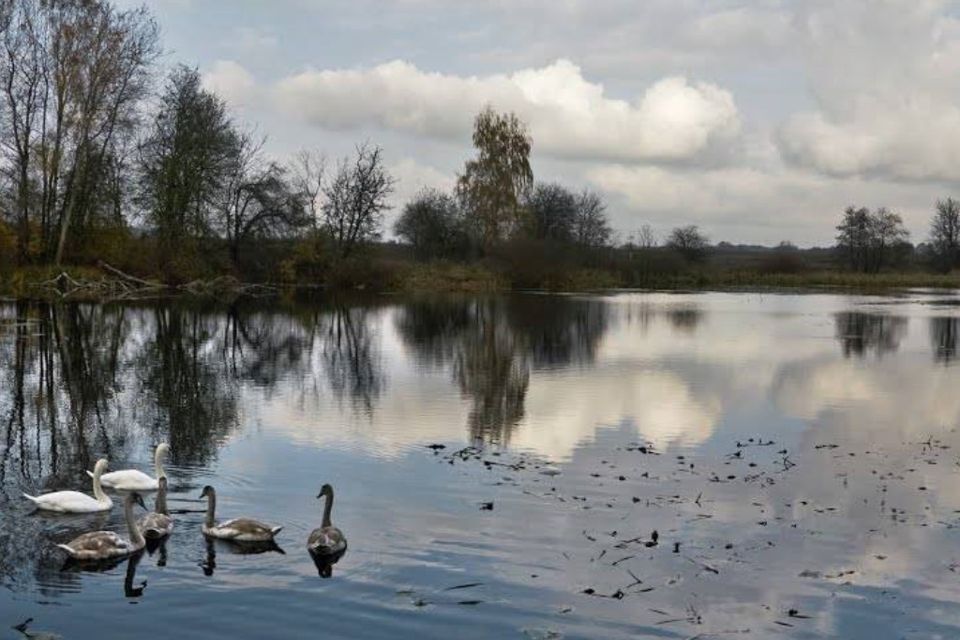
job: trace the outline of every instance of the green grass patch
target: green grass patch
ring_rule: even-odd
[[[412,292],[490,292],[509,289],[509,283],[500,275],[479,264],[439,263],[409,263],[398,270],[393,288],[399,291]]]

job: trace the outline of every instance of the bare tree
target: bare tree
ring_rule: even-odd
[[[649,224],[643,224],[637,233],[636,238],[636,243],[639,248],[644,249],[651,249],[658,246],[658,241],[655,233]]]
[[[601,247],[609,244],[612,234],[606,215],[606,206],[600,196],[596,193],[585,189],[577,198],[573,230],[574,241],[578,244],[585,247]]]
[[[118,134],[132,129],[136,122],[138,105],[146,95],[150,80],[149,67],[159,54],[159,30],[145,8],[120,12],[107,2],[83,3],[63,3],[65,7],[78,7],[75,14],[65,16],[72,23],[61,29],[66,33],[60,37],[68,38],[73,34],[82,34],[82,40],[75,44],[75,56],[68,59],[67,64],[77,66],[72,71],[75,75],[66,79],[73,96],[71,115],[75,122],[70,146],[74,151],[72,160],[66,168],[65,192],[58,214],[58,236],[54,260],[58,265],[62,260],[72,224],[87,222],[83,215],[90,216],[96,193],[102,184],[103,164],[109,162]]]
[[[942,272],[947,272],[960,264],[960,202],[948,197],[944,200],[938,200],[936,204],[936,211],[930,225],[930,241],[936,265]]]
[[[388,199],[394,188],[395,181],[384,167],[381,147],[365,145],[357,146],[355,159],[345,158],[340,162],[334,175],[323,188],[325,199],[322,209],[324,224],[341,258],[347,258],[365,243],[377,238],[381,234],[384,213],[389,209]]]
[[[699,229],[697,225],[687,225],[689,226],[674,228],[667,241],[667,245],[672,249],[680,253],[683,257],[692,262],[701,262],[705,257],[708,244],[708,239]]]
[[[295,231],[308,223],[304,212],[304,199],[287,182],[285,169],[273,162],[265,162],[261,156],[265,139],[255,139],[251,133],[239,133],[236,138],[234,156],[227,174],[219,208],[221,229],[227,242],[234,266],[239,265],[241,249],[246,242],[257,237],[282,237]]]
[[[842,221],[838,228],[837,247],[851,269],[868,273],[876,273],[893,257],[895,249],[906,242],[909,234],[904,227],[901,216],[882,207],[873,212],[864,207],[848,207],[844,212]]]
[[[294,189],[301,194],[306,212],[309,216],[314,229],[318,228],[321,222],[322,209],[320,200],[323,193],[323,185],[326,163],[326,159],[322,153],[305,149],[298,152],[294,158],[290,167],[291,181]]]
[[[147,95],[152,64],[159,52],[159,29],[145,8],[121,11],[105,0],[88,0],[81,2],[50,2],[46,0],[7,0],[0,8],[4,28],[0,64],[0,84],[4,108],[1,113],[6,164],[18,231],[18,250],[21,260],[28,259],[27,252],[61,262],[67,241],[77,227],[90,227],[106,215],[113,218],[115,200],[112,186],[117,171],[124,171],[125,145],[135,128],[141,100]]]
[[[578,203],[577,196],[564,186],[556,183],[542,183],[536,185],[526,197],[523,204],[527,214],[525,224],[527,236],[539,240],[548,240],[567,244],[574,240]]]
[[[32,153],[42,127],[40,123],[45,96],[43,83],[44,53],[39,32],[42,15],[39,2],[19,2],[12,4],[10,13],[4,16],[3,65],[0,69],[0,80],[3,86],[4,108],[4,143],[8,160],[7,167],[13,193],[14,222],[17,233],[17,251],[20,262],[26,262],[31,241],[31,200],[30,175],[32,168]]]

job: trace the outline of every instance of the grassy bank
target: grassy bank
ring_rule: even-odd
[[[845,289],[863,291],[879,291],[918,288],[936,288],[949,289],[960,288],[960,274],[937,274],[921,272],[889,272],[870,274],[832,270],[822,270],[794,273],[770,273],[746,270],[728,270],[704,271],[648,277],[636,284],[642,287],[669,289],[688,288],[720,289],[729,288],[814,289]]]
[[[826,269],[793,273],[772,273],[748,269],[711,268],[707,267],[667,273],[632,274],[629,278],[615,271],[593,268],[559,269],[532,281],[529,277],[519,279],[501,266],[481,263],[464,264],[448,262],[426,263],[391,260],[371,263],[363,273],[344,278],[334,275],[322,282],[273,282],[276,287],[292,289],[305,286],[330,290],[359,290],[400,293],[480,293],[533,289],[568,292],[625,289],[687,290],[692,289],[722,290],[726,289],[839,290],[882,292],[915,288],[960,289],[960,273],[938,274],[924,272],[890,272],[867,274]],[[38,286],[64,273],[76,281],[106,281],[115,276],[95,267],[58,267],[22,267],[0,274],[0,296],[29,298],[59,298],[50,287]],[[71,299],[95,300],[104,297],[95,291],[70,295]],[[142,275],[147,280],[160,281],[159,277]]]
[[[433,264],[415,266],[397,274],[394,290],[420,292],[465,292],[498,291],[517,289],[537,289],[572,292],[617,289],[648,289],[669,290],[692,289],[738,289],[747,288],[807,290],[826,289],[865,291],[888,291],[918,288],[960,289],[960,274],[937,274],[922,272],[887,272],[876,274],[866,274],[833,270],[822,270],[793,273],[769,273],[756,270],[728,269],[702,269],[663,274],[647,274],[642,277],[628,279],[617,273],[600,269],[576,269],[557,274],[553,278],[537,283],[518,283],[511,281],[510,275],[479,265]]]

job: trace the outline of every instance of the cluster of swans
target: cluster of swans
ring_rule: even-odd
[[[96,531],[85,533],[64,544],[58,544],[71,558],[81,561],[111,560],[134,554],[145,547],[147,539],[160,540],[170,535],[175,525],[166,505],[167,478],[162,465],[163,458],[169,450],[169,445],[161,444],[155,450],[155,477],[133,469],[105,473],[108,463],[106,459],[98,460],[92,473],[93,496],[77,491],[59,491],[36,496],[22,494],[41,510],[60,513],[93,513],[111,509],[114,501],[103,491],[104,486],[119,491],[127,492],[124,501],[124,512],[128,533],[126,538],[113,531]],[[216,490],[208,485],[203,488],[200,498],[207,498],[207,507],[202,532],[206,537],[240,543],[271,543],[283,527],[266,524],[250,518],[236,518],[220,522],[215,520]],[[316,498],[326,498],[321,526],[311,532],[307,541],[307,549],[314,558],[338,558],[347,549],[347,541],[342,532],[331,524],[331,518],[334,496],[332,486],[325,484]],[[155,509],[138,520],[134,519],[133,508],[135,504],[147,509],[139,492],[157,491]]]

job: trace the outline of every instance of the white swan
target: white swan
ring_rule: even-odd
[[[101,479],[102,485],[112,489],[127,491],[153,491],[159,489],[159,478],[166,477],[162,464],[163,457],[169,452],[169,446],[165,443],[161,443],[156,447],[154,461],[156,479],[141,471],[133,469],[120,470],[104,474]],[[93,475],[88,470],[88,475]]]
[[[112,506],[112,501],[103,491],[101,484],[101,477],[108,464],[106,459],[101,459],[96,462],[94,473],[92,474],[93,498],[79,491],[59,491],[36,496],[32,496],[24,493],[23,496],[33,502],[38,509],[63,513],[89,513],[109,510]]]
[[[317,555],[330,556],[342,553],[347,547],[347,540],[341,531],[332,525],[331,518],[334,496],[332,485],[324,484],[317,498],[326,496],[326,500],[321,527],[312,531],[308,538],[307,549],[313,554]]]
[[[128,529],[129,540],[112,531],[97,531],[83,534],[65,544],[58,544],[57,547],[64,549],[74,560],[87,561],[104,560],[126,556],[138,551],[145,546],[145,541],[133,517],[133,504],[137,502],[141,507],[146,508],[141,497],[138,493],[134,492],[127,495],[125,502],[125,518]]]
[[[204,487],[200,498],[208,498],[208,504],[205,521],[202,527],[203,534],[209,537],[239,542],[266,542],[271,541],[282,530],[283,526],[272,526],[247,518],[236,518],[219,523],[215,522],[216,493],[213,487],[208,485]]]
[[[172,533],[174,525],[173,520],[168,511],[166,502],[167,486],[168,482],[166,476],[159,477],[159,486],[154,511],[143,516],[138,522],[138,527],[143,535],[149,539],[160,539]]]

